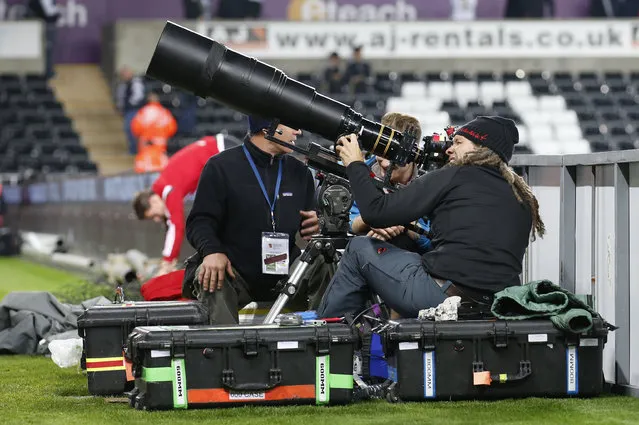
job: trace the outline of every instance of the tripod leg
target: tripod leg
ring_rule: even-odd
[[[286,284],[281,293],[278,297],[264,320],[263,324],[272,324],[287,302],[297,291],[299,283],[308,268],[314,261],[321,251],[323,244],[319,241],[311,241],[300,257],[300,261],[292,271]]]

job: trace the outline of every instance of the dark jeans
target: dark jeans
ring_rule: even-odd
[[[421,255],[403,250],[385,242],[363,236],[353,238],[347,247],[335,275],[329,285],[317,312],[319,317],[340,317],[348,313],[357,314],[365,309],[367,301],[371,299],[371,295],[376,294],[385,302],[386,306],[392,309],[405,318],[417,317],[419,311],[426,308],[435,307],[447,298],[445,292],[452,283],[446,282],[442,287],[426,272],[421,263]]]

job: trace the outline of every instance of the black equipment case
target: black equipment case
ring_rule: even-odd
[[[547,397],[592,396],[600,394],[603,389],[602,358],[608,331],[607,325],[600,319],[594,319],[593,328],[585,335],[566,334],[554,327],[550,320],[529,320],[519,321],[489,320],[446,322],[420,321],[416,319],[398,320],[398,324],[384,333],[384,350],[389,363],[389,377],[393,382],[388,393],[388,401],[406,401],[513,398],[534,396]]]
[[[314,326],[243,325],[208,327],[138,327],[131,333],[126,354],[132,363],[136,386],[130,397],[131,405],[138,409],[179,409],[244,405],[345,404],[353,400],[353,360],[355,336],[347,324],[329,324]]]
[[[131,365],[125,361],[123,351],[129,334],[136,326],[149,325],[195,325],[208,323],[208,311],[201,303],[194,301],[165,301],[151,302],[143,301],[141,302],[127,302],[119,304],[95,306],[88,309],[78,318],[78,335],[83,338],[83,345],[82,368],[87,370],[89,392],[94,395],[109,395],[120,394],[133,388],[134,384],[131,372]]]

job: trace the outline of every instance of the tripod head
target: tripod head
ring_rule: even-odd
[[[339,163],[339,158],[334,152],[315,143],[311,143],[308,150],[298,147],[277,138],[279,120],[274,120],[265,135],[266,139],[302,154],[306,159],[307,165],[317,171],[316,179],[321,183],[316,198],[318,216],[321,236],[335,236],[346,237],[349,231],[350,211],[353,204],[353,196],[347,177],[345,167]]]

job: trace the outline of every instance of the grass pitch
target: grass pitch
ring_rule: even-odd
[[[293,425],[338,424],[368,425],[377,424],[482,424],[500,425],[575,424],[583,425],[622,424],[639,424],[639,399],[616,396],[604,396],[594,399],[547,399],[535,398],[489,402],[438,402],[391,404],[384,401],[365,402],[342,407],[242,407],[223,409],[153,412],[136,411],[123,402],[88,395],[85,375],[76,368],[61,369],[46,357],[0,355],[0,423],[21,425],[26,424],[78,425],[99,424],[171,425],[199,423],[269,425],[289,424]],[[52,292],[64,302],[77,302],[79,298],[110,294],[102,288],[85,283],[78,276],[35,265],[16,259],[0,259],[0,298],[12,290],[43,290]]]

